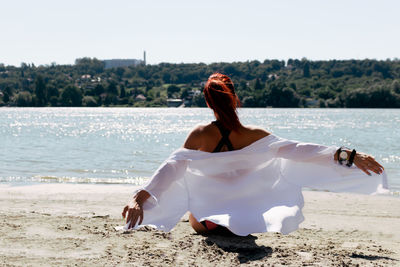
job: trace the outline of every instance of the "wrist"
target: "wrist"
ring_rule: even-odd
[[[133,200],[140,206],[142,206],[145,201],[150,197],[150,195],[147,191],[143,190],[139,191],[133,198]]]
[[[335,153],[334,159],[337,160],[340,165],[347,165],[345,166],[350,167],[353,165],[356,154],[356,150],[355,149],[351,150],[346,147],[341,146]]]

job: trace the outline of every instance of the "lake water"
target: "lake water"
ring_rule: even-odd
[[[143,184],[170,153],[181,146],[192,127],[199,123],[207,123],[214,119],[210,109],[195,108],[0,108],[0,182],[13,185],[49,182]],[[391,190],[397,194],[400,189],[400,109],[276,109],[264,108],[262,109],[240,109],[239,114],[243,124],[251,124],[260,126],[277,135],[285,138],[328,145],[344,145],[372,155],[385,166],[389,179]]]

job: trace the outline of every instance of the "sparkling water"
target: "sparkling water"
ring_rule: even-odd
[[[0,183],[27,184],[39,182],[108,183],[141,184],[147,180],[163,160],[174,150],[181,147],[187,135],[196,124],[205,124],[214,120],[212,112],[205,108],[0,108]],[[327,145],[343,145],[373,155],[385,168],[389,178],[389,184],[393,192],[400,191],[400,109],[289,109],[261,108],[239,110],[239,115],[243,124],[250,124],[262,127],[278,136],[290,139]]]

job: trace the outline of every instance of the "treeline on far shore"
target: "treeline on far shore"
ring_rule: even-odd
[[[37,107],[50,106],[58,107],[63,106],[120,106],[153,107],[167,106],[168,99],[174,99],[187,106],[201,107],[205,106],[202,89],[209,75],[215,72],[219,72],[229,75],[235,83],[237,93],[244,107],[336,107],[359,108],[400,108],[400,60],[344,60],[312,61],[305,59],[290,59],[286,61],[274,60],[203,64],[180,64],[162,63],[155,65],[142,65],[105,69],[103,61],[93,58],[76,59],[75,65],[59,65],[55,64],[38,66],[22,63],[20,67],[0,65],[0,106],[33,106]]]

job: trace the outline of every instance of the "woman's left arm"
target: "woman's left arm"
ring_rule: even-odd
[[[317,144],[309,143],[304,143],[286,139],[282,139],[275,143],[277,147],[277,156],[297,161],[318,163],[323,164],[334,161],[338,161],[337,156],[338,147],[334,146],[326,146]],[[376,161],[372,156],[361,152],[357,152],[355,156],[353,161],[356,166],[370,176],[370,170],[378,174],[382,173],[384,167]],[[348,158],[349,158],[351,151],[344,149],[348,154]]]

